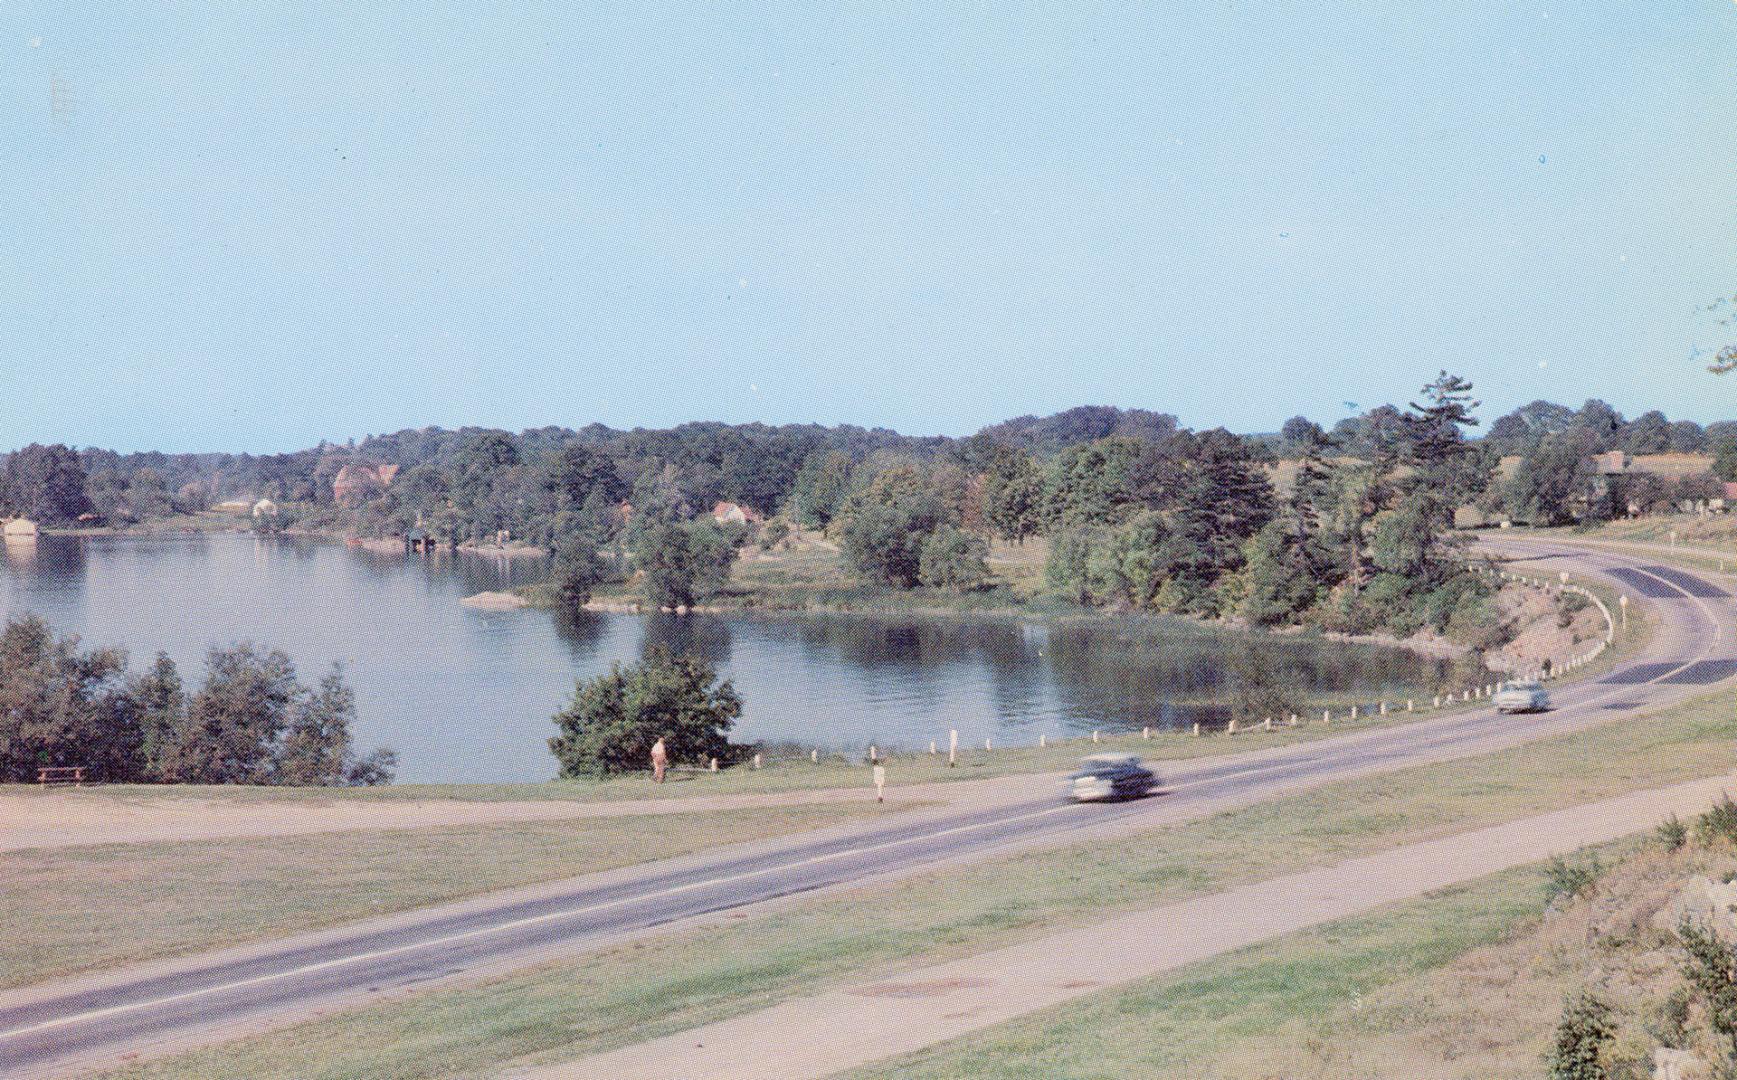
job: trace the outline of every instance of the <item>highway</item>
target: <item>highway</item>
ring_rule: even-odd
[[[1660,566],[1648,559],[1503,537],[1489,545],[1526,561],[1520,571],[1550,577],[1563,568],[1582,578],[1598,575],[1646,606],[1656,621],[1647,645],[1595,680],[1553,686],[1554,711],[1531,717],[1498,716],[1489,708],[1164,769],[1165,793],[1145,800],[1109,806],[1064,804],[1054,776],[1035,777],[1022,794],[992,807],[806,835],[567,883],[534,895],[468,902],[259,947],[0,995],[0,1075],[26,1077],[91,1067],[166,1041],[184,1045],[367,1000],[373,996],[608,944],[691,919],[934,866],[944,861],[1127,832],[1186,820],[1328,782],[1445,758],[1477,754],[1580,728],[1695,695],[1737,673],[1737,606],[1724,588],[1705,577]]]

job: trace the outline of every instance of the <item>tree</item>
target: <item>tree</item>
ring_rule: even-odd
[[[1472,399],[1473,384],[1444,370],[1423,391],[1425,404],[1410,403],[1411,413],[1405,417],[1408,440],[1407,462],[1415,471],[1410,488],[1426,496],[1426,507],[1441,528],[1451,527],[1454,506],[1469,502],[1478,494],[1488,471],[1481,467],[1464,431],[1479,424],[1473,413],[1480,403]]]
[[[1600,399],[1588,399],[1576,413],[1572,426],[1589,433],[1597,452],[1621,447],[1619,436],[1625,424],[1622,415]]]
[[[615,663],[607,673],[577,684],[570,706],[553,718],[561,733],[549,740],[550,752],[557,758],[563,779],[647,769],[652,744],[662,737],[672,763],[702,763],[714,758],[728,762],[739,748],[728,742],[728,733],[741,713],[742,703],[729,680],[718,684],[714,667],[699,657],[674,655],[659,645],[650,647],[641,663],[625,666]]]
[[[795,478],[792,495],[796,517],[801,524],[809,528],[826,529],[849,490],[852,462],[847,454],[835,450],[811,455],[803,464]]]
[[[638,533],[634,547],[635,564],[643,573],[643,585],[648,603],[660,609],[690,608],[723,586],[736,555],[739,538],[728,536],[710,523],[670,524],[653,522]]]
[[[1565,430],[1574,422],[1577,413],[1569,407],[1542,400],[1536,400],[1497,419],[1490,427],[1487,439],[1499,452],[1514,452],[1546,435]]]
[[[163,778],[169,782],[266,784],[273,780],[276,743],[289,724],[302,692],[291,660],[279,650],[262,652],[249,642],[226,648],[212,648],[206,656],[206,681],[193,698],[187,715],[163,756]]]
[[[1663,413],[1657,410],[1650,410],[1624,426],[1622,433],[1625,451],[1631,455],[1664,453],[1670,449],[1671,437],[1671,426]]]
[[[590,600],[595,587],[604,580],[605,572],[603,563],[596,550],[581,539],[573,539],[563,545],[555,560],[554,575],[560,612],[570,617],[582,611]]]
[[[1592,435],[1582,429],[1571,429],[1546,435],[1529,448],[1499,491],[1506,513],[1514,520],[1539,525],[1560,525],[1573,520],[1579,507],[1590,502],[1596,477],[1591,459]]]
[[[955,516],[929,485],[925,474],[913,465],[895,465],[881,472],[868,485],[848,496],[840,510],[842,548],[848,564],[858,573],[873,580],[905,588],[916,586],[921,578],[921,548],[931,533],[955,520]]]
[[[165,758],[175,738],[176,729],[184,722],[187,705],[185,690],[176,666],[167,653],[159,652],[151,668],[134,682],[132,695],[139,711],[144,770],[154,778],[161,775]]]
[[[1290,622],[1318,601],[1318,587],[1296,536],[1287,523],[1274,520],[1244,544],[1241,595],[1236,613],[1258,626],[1272,626]]]
[[[1119,524],[1138,510],[1134,494],[1133,475],[1146,450],[1146,445],[1133,439],[1115,437],[1071,446],[1058,455],[1049,468],[1044,491],[1044,517],[1050,529]]]
[[[548,461],[544,469],[546,483],[556,494],[563,509],[575,509],[584,505],[595,491],[610,504],[618,503],[626,491],[612,460],[604,455],[576,442],[560,448]]]
[[[966,591],[982,587],[988,581],[987,545],[978,535],[950,526],[942,526],[927,537],[922,546],[919,559],[919,580],[925,586]]]
[[[76,637],[58,638],[41,618],[29,615],[9,620],[0,632],[0,781],[35,782],[39,766],[86,766],[99,780],[122,782],[141,778],[143,771],[142,736],[137,708],[124,685],[126,655],[118,650],[79,651]]]
[[[1673,422],[1669,425],[1669,451],[1675,453],[1700,453],[1707,449],[1707,434],[1700,425],[1692,421],[1681,420]]]
[[[331,786],[344,783],[352,757],[350,728],[355,716],[355,693],[343,682],[341,666],[335,664],[313,692],[299,696],[281,746],[277,753],[272,778],[274,783],[293,786]]]
[[[1028,454],[1010,448],[998,447],[992,455],[984,481],[983,498],[985,522],[1004,539],[1021,544],[1037,531],[1041,522],[1044,480],[1042,470]]]
[[[86,493],[86,474],[77,453],[63,445],[43,445],[33,443],[11,454],[7,461],[4,476],[4,504],[12,514],[51,524],[71,521],[91,509]]]

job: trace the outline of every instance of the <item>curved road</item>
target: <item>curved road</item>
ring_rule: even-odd
[[[0,1076],[46,1075],[111,1063],[119,1056],[204,1041],[366,1000],[380,993],[468,976],[615,942],[683,920],[1019,847],[1111,835],[1190,819],[1319,784],[1445,758],[1472,755],[1608,721],[1615,716],[1692,696],[1737,673],[1737,602],[1713,581],[1640,558],[1503,537],[1486,545],[1518,560],[1521,571],[1551,577],[1560,569],[1603,577],[1656,615],[1648,645],[1597,680],[1557,686],[1553,712],[1523,719],[1479,709],[1393,727],[1177,766],[1167,771],[1165,796],[1120,806],[1068,805],[1049,795],[1053,777],[1035,777],[1026,797],[966,813],[943,813],[892,825],[835,829],[418,912],[333,931],[107,975],[0,994]]]

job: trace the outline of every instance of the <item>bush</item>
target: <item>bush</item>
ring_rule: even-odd
[[[1733,1053],[1737,1053],[1737,953],[1712,930],[1693,920],[1685,918],[1678,926],[1678,936],[1685,953],[1683,973],[1688,985],[1703,1007],[1709,1027],[1726,1040]]]
[[[1590,992],[1583,991],[1566,1000],[1556,1032],[1555,1041],[1548,1060],[1548,1077],[1552,1080],[1606,1080],[1610,1075],[1602,1060],[1604,1047],[1615,1034],[1610,1007]]]
[[[1729,843],[1737,842],[1737,807],[1728,794],[1722,793],[1719,799],[1712,807],[1697,818],[1696,827],[1697,835],[1703,843],[1712,844],[1722,841]]]
[[[1571,864],[1559,856],[1553,856],[1546,868],[1545,899],[1548,904],[1560,899],[1572,899],[1590,895],[1603,868],[1595,857],[1585,864]]]
[[[671,763],[703,763],[714,757],[729,762],[742,748],[728,743],[728,733],[741,712],[742,702],[729,681],[717,683],[714,667],[699,657],[674,655],[661,646],[651,646],[642,662],[625,667],[617,662],[608,673],[577,684],[571,705],[553,718],[561,733],[549,740],[550,752],[557,757],[564,778],[636,771],[648,768],[652,744],[663,737]]]
[[[1689,828],[1674,813],[1656,827],[1657,836],[1667,851],[1674,851],[1679,850],[1685,845]]]

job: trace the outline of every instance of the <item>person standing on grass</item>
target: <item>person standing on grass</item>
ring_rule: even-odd
[[[650,759],[654,776],[654,783],[664,783],[668,762],[668,754],[663,737],[659,737],[654,744],[650,752]]]

